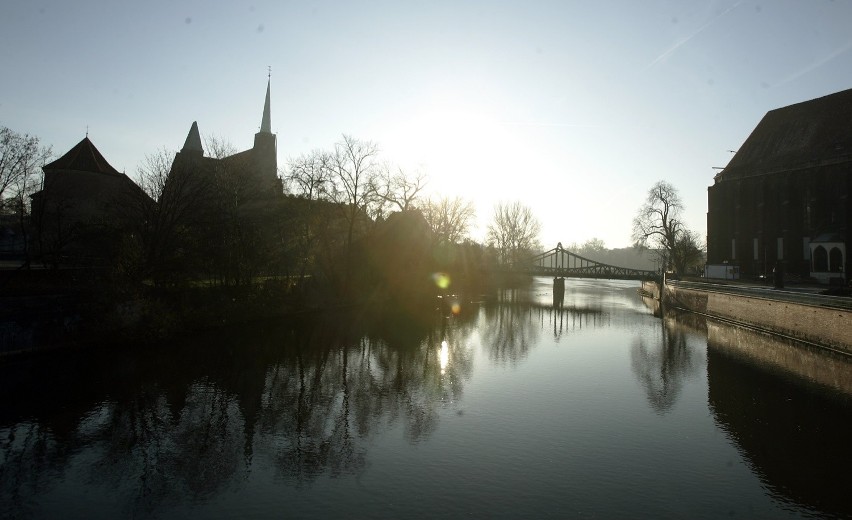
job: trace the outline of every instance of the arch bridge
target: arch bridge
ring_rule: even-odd
[[[578,255],[563,248],[561,242],[554,248],[537,255],[526,261],[512,266],[511,271],[520,272],[535,276],[543,276],[610,279],[643,280],[657,279],[660,274],[652,270],[641,270],[615,266],[601,263]]]

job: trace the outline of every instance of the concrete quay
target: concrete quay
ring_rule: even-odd
[[[852,298],[817,294],[819,289],[810,287],[779,289],[756,285],[666,280],[662,286],[655,282],[643,282],[643,292],[661,300],[666,305],[724,320],[743,326],[757,329],[793,338],[846,354],[852,355]]]

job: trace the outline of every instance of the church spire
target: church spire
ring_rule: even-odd
[[[203,155],[203,150],[200,136],[197,123],[195,120],[192,124],[183,147],[182,151],[188,151],[201,152]]]
[[[268,82],[263,113],[260,131],[260,133],[271,133],[271,122],[270,99],[270,92],[271,76],[268,80]]]

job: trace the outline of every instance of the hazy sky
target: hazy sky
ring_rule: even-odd
[[[204,135],[222,137],[241,149],[249,148],[259,127],[269,65],[272,69],[272,127],[278,138],[278,164],[315,148],[330,148],[344,133],[377,143],[386,159],[411,171],[424,170],[432,193],[463,196],[476,202],[480,224],[473,237],[481,241],[496,202],[519,200],[531,207],[543,224],[543,243],[548,247],[599,237],[610,247],[629,246],[631,221],[651,184],[663,178],[678,187],[684,201],[688,226],[706,233],[707,187],[713,183],[714,166],[724,166],[767,111],[852,87],[852,0],[584,1],[256,2],[166,1],[124,2],[5,0],[0,8],[0,125],[38,136],[62,155],[86,133],[113,166],[134,178],[143,157],[165,147],[179,150],[194,119]]]

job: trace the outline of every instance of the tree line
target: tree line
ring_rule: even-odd
[[[287,286],[323,283],[330,286],[348,287],[364,264],[374,263],[373,270],[380,270],[382,262],[393,264],[392,255],[417,250],[430,260],[420,267],[425,271],[456,270],[462,276],[500,264],[513,264],[540,250],[541,225],[531,209],[518,200],[496,204],[482,244],[470,236],[477,215],[473,201],[457,195],[425,193],[429,180],[423,171],[408,171],[383,160],[377,143],[344,135],[328,149],[317,149],[289,159],[279,171],[277,185],[258,184],[252,163],[241,161],[233,146],[216,137],[206,140],[207,155],[216,160],[214,170],[201,182],[175,160],[175,153],[164,148],[145,157],[134,178],[141,190],[118,205],[139,216],[132,221],[98,222],[98,232],[87,234],[108,242],[101,247],[109,253],[111,270],[121,278],[138,282],[148,280],[164,286],[203,282],[221,286],[242,286],[285,279]],[[44,187],[40,169],[53,155],[51,147],[42,146],[39,139],[1,127],[2,157],[0,161],[0,201],[5,228],[17,228],[26,259],[50,249],[42,244],[35,253],[30,246],[47,236],[44,220],[33,214],[32,196]],[[698,234],[684,227],[681,217],[683,206],[675,187],[662,180],[653,186],[634,220],[632,229],[636,247],[658,251],[662,267],[682,273],[700,261],[704,249]],[[593,239],[571,249],[592,258],[606,248],[602,240]],[[65,243],[83,235],[65,232]],[[366,250],[381,248],[384,260]],[[109,226],[127,226],[121,234]]]

